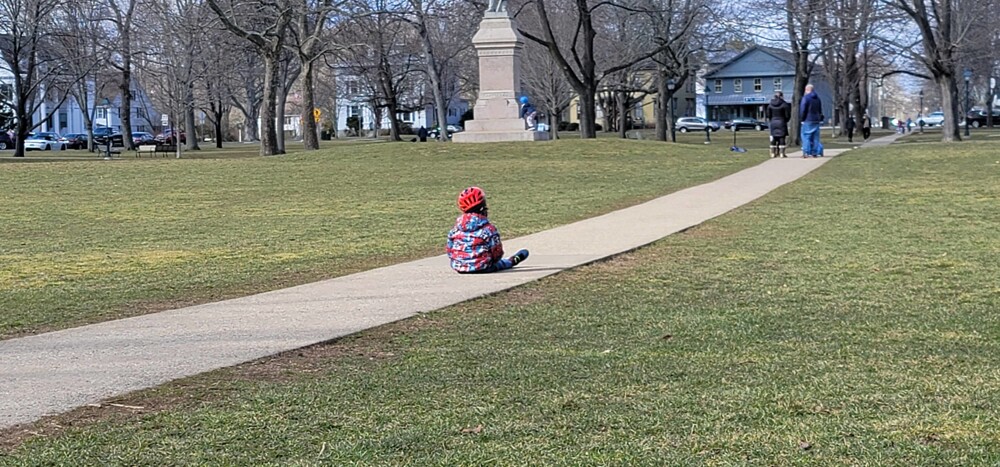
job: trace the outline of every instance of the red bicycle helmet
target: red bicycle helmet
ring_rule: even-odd
[[[462,191],[458,198],[458,207],[463,212],[468,212],[477,206],[485,202],[485,194],[481,188],[473,186]]]

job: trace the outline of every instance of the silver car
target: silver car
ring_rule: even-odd
[[[939,126],[943,123],[944,119],[944,113],[939,111],[937,112],[933,112],[922,118],[918,120],[918,126],[921,119],[925,126]]]
[[[66,149],[66,143],[61,141],[60,142],[60,137],[57,133],[45,132],[37,133],[27,138],[24,143],[24,151],[35,150],[46,150],[44,151],[57,150],[62,151]]]
[[[677,131],[684,133],[691,131],[705,131],[706,127],[710,127],[712,132],[717,131],[721,128],[718,122],[711,122],[699,117],[683,117],[677,120],[676,125]]]

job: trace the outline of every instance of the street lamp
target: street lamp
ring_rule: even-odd
[[[676,86],[676,82],[674,78],[670,78],[667,83],[667,87],[669,92],[668,102],[669,110],[670,125],[671,137],[671,142],[676,142],[675,120],[674,111],[674,101],[673,97]]]
[[[918,113],[918,120],[919,128],[921,135],[924,131],[924,119],[922,113],[924,109],[923,103],[924,93],[923,88],[919,92],[919,101],[920,101]]]
[[[970,80],[972,76],[972,69],[965,69],[963,73],[965,85],[965,113],[966,111],[965,120],[965,136],[968,137],[970,136],[969,121],[970,104],[969,89]]]

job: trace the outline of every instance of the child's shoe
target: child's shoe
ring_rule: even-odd
[[[529,251],[525,249],[521,249],[510,258],[513,267],[517,265],[524,260],[529,256]]]

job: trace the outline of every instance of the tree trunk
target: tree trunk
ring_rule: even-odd
[[[213,121],[215,133],[215,144],[216,148],[220,149],[224,148],[223,147],[222,120],[223,116],[221,113],[216,113]]]
[[[656,141],[667,141],[669,110],[669,105],[672,98],[669,94],[667,74],[663,70],[659,70],[657,74],[657,97],[655,108],[655,119]]]
[[[549,129],[548,129],[551,140],[558,140],[558,129],[560,122],[560,110],[556,108],[550,108],[548,117]]]
[[[627,122],[628,118],[627,109],[628,94],[620,90],[616,95],[616,100],[618,127],[618,136],[622,139],[627,139]]]
[[[800,104],[804,94],[804,90],[809,78],[798,72],[794,80],[793,97],[791,113],[791,118],[789,122],[789,129],[790,135],[793,139],[795,145],[802,145],[801,135]]]
[[[945,109],[946,118],[942,123],[942,141],[945,142],[961,141],[961,135],[958,123],[959,122],[958,87],[952,76],[942,74],[935,76],[935,81],[941,91],[942,103],[942,109]]]
[[[187,85],[185,100],[185,107],[184,111],[186,146],[186,150],[201,150],[198,141],[198,132],[197,132],[194,108],[195,104],[194,91],[194,83],[192,82]]]
[[[265,71],[265,83],[263,91],[263,103],[259,112],[261,129],[261,142],[260,155],[265,156],[283,154],[277,144],[277,137],[275,129],[275,108],[277,103],[276,92],[280,86],[279,79],[279,73],[280,51],[274,52],[262,53]]]
[[[131,121],[132,96],[130,82],[131,84],[131,56],[128,36],[122,39],[126,45],[122,58],[122,83],[120,83],[120,88],[122,103],[121,107],[119,111],[121,123],[121,132],[123,136],[123,142],[126,150],[134,150],[133,141],[131,137],[132,128]]]
[[[596,89],[586,89],[579,95],[580,117],[580,130],[581,138],[588,139],[596,138]]]
[[[315,105],[313,74],[313,61],[303,60],[303,71],[304,73],[302,86],[303,88],[303,108],[302,112],[303,126],[303,142],[305,150],[319,150],[319,145],[317,123],[314,113]]]
[[[287,103],[287,98],[289,90],[283,77],[279,79],[279,87],[274,110],[275,119],[274,123],[277,139],[278,154],[285,154],[286,150],[284,125],[285,119],[285,107]]]

